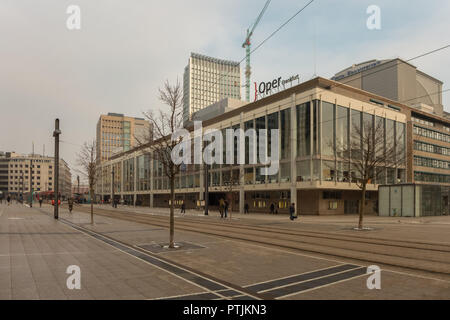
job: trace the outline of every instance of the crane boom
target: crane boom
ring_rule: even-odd
[[[259,14],[255,22],[247,29],[247,33],[246,38],[242,46],[242,47],[246,49],[246,69],[245,73],[246,77],[246,81],[245,85],[246,91],[246,101],[249,102],[250,100],[250,86],[251,68],[250,64],[251,44],[251,35],[252,37],[254,31],[268,7],[271,1],[272,0],[267,0],[263,8]]]

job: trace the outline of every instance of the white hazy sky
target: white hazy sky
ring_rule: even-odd
[[[266,0],[181,0],[165,1],[141,0],[0,0],[0,150],[30,153],[33,140],[36,152],[42,153],[44,143],[47,154],[53,154],[52,132],[55,118],[60,118],[62,133],[61,155],[72,167],[76,167],[76,154],[83,142],[95,138],[96,123],[100,114],[115,112],[142,118],[142,111],[159,108],[160,104],[156,98],[158,89],[166,79],[172,82],[181,79],[191,51],[240,62],[245,53],[241,46],[248,26],[253,22]],[[315,74],[328,78],[352,64],[372,59],[402,58],[408,59],[440,47],[450,44],[450,2],[446,0],[421,1],[353,0],[315,0],[312,4],[252,55],[252,81],[260,81],[300,74],[301,80],[308,80]],[[253,37],[253,45],[259,43],[308,1],[273,0]],[[450,82],[450,48],[410,62],[421,70],[443,81],[445,90]],[[69,31],[66,27],[68,5],[78,5],[81,9],[81,30]],[[366,29],[367,7],[374,4],[381,8],[381,30]],[[444,108],[449,111],[450,93],[444,93]]]

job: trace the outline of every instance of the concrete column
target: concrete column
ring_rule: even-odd
[[[114,164],[111,164],[111,168],[109,169],[111,169],[109,173],[111,177],[110,178],[110,198],[113,199],[113,184],[112,173],[114,166]]]
[[[319,148],[318,152],[320,159],[319,164],[320,162],[319,173],[319,183],[321,186],[323,180],[322,173],[322,165],[323,167],[322,158],[322,138],[323,134],[322,127],[322,117],[323,113],[322,108],[322,100],[320,95],[319,108],[319,116],[318,118],[319,122],[317,126],[318,133],[317,134],[318,144],[318,148]]]
[[[101,173],[100,171],[101,179],[101,200],[103,200],[104,196],[104,182],[103,169],[103,165],[100,166]]]
[[[352,128],[352,114],[351,103],[349,103],[349,116],[348,135],[348,139],[347,144],[349,147],[351,142]],[[351,185],[352,181],[351,170],[351,158],[352,160],[351,148],[348,148],[349,152],[348,165],[349,180],[348,184]]]
[[[123,180],[124,174],[124,167],[123,160],[121,160],[120,163],[121,168],[120,177],[120,186],[121,184],[120,193],[120,199],[121,203],[123,201],[124,185],[124,178]]]
[[[199,146],[200,150],[196,150],[196,148],[194,145],[194,152],[199,152],[201,157],[197,161],[194,153],[194,161],[200,162],[199,165],[199,200],[201,201],[205,200],[205,169],[203,161],[203,130],[202,128],[201,134],[194,132],[194,143],[195,145],[198,140],[196,139],[200,139],[199,144]]]
[[[153,152],[150,152],[150,200],[149,204],[153,209],[154,205],[154,179],[153,162],[154,162],[153,157]]]
[[[245,193],[244,186],[245,188],[244,175],[244,164],[240,164],[239,167],[239,211],[241,214],[244,213],[245,197]],[[240,129],[244,130],[243,113],[242,111],[240,114]],[[242,135],[239,140],[239,144],[244,143],[245,145],[245,139],[243,142],[240,140],[244,137]],[[241,148],[238,144],[237,148]]]
[[[138,173],[137,168],[137,156],[136,151],[133,156],[134,156],[134,162],[133,179],[133,191],[134,189],[133,198],[133,205],[136,206],[137,194],[137,177]]]
[[[314,101],[311,97],[310,102],[310,183],[312,186],[313,182],[313,155],[314,151],[313,144],[313,138],[314,134],[313,130],[314,128],[313,124],[314,114]]]
[[[290,111],[291,117],[290,126],[291,124],[290,136],[289,138],[291,143],[290,144],[291,151],[290,164],[291,165],[290,172],[291,173],[290,178],[291,182],[290,191],[290,202],[295,204],[296,211],[299,212],[297,201],[297,194],[296,181],[297,173],[296,166],[297,144],[297,125],[296,102],[296,97],[294,92],[291,97],[291,106]]]
[[[334,163],[335,172],[334,179],[335,185],[337,185],[337,181],[338,171],[336,146],[337,146],[336,142],[337,138],[337,126],[338,108],[337,99],[335,99],[334,104],[334,116],[333,120],[334,124],[334,131],[335,129],[334,135],[335,139],[334,144],[334,148],[333,152],[335,160]]]

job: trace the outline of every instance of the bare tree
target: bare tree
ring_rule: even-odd
[[[81,150],[78,155],[77,164],[83,169],[80,171],[88,180],[89,189],[91,202],[91,224],[95,223],[94,222],[93,211],[93,202],[95,194],[95,188],[98,176],[97,167],[97,160],[96,143],[94,140],[90,142],[85,142]]]
[[[335,149],[335,155],[340,159],[350,159],[352,167],[351,178],[361,190],[361,195],[359,209],[359,213],[358,230],[363,229],[363,219],[365,208],[367,184],[377,181],[386,168],[396,168],[404,164],[405,156],[405,152],[404,133],[396,139],[394,128],[389,132],[385,130],[385,124],[382,118],[375,119],[362,121],[361,125],[353,124],[349,141],[330,143]]]
[[[175,194],[175,177],[179,174],[181,164],[176,164],[172,161],[171,154],[175,147],[181,142],[182,138],[174,139],[171,138],[174,133],[182,127],[182,89],[178,80],[173,86],[167,80],[163,88],[159,90],[159,100],[167,107],[157,113],[150,111],[143,113],[150,123],[153,133],[146,138],[146,142],[153,154],[152,158],[160,162],[162,166],[163,172],[168,179],[170,187],[170,235],[169,248],[174,248],[174,216]]]

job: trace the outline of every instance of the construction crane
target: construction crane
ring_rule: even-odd
[[[251,44],[251,35],[252,37],[254,31],[268,7],[271,0],[267,0],[262,10],[258,16],[254,24],[247,29],[247,35],[244,43],[243,43],[242,47],[246,49],[246,68],[245,72],[246,80],[245,84],[246,94],[246,101],[249,102],[250,100],[250,88],[251,68],[250,64]]]

